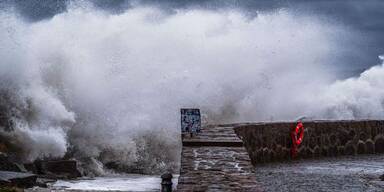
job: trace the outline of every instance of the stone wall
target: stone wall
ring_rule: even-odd
[[[317,121],[303,122],[305,130],[303,141],[298,149],[298,154],[296,158],[313,158],[325,156],[355,155],[360,154],[365,154],[384,153],[384,121],[376,120],[365,120],[361,121]],[[234,128],[237,135],[242,139],[250,157],[253,165],[266,162],[290,160],[290,150],[292,143],[290,135],[291,130],[296,126],[296,122],[276,122],[272,123],[258,123],[238,126]]]

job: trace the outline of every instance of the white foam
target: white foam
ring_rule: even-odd
[[[156,175],[152,176],[140,175],[136,175],[132,174],[128,175],[116,177],[98,177],[91,179],[83,179],[79,180],[67,181],[59,180],[53,185],[51,189],[59,189],[76,190],[87,191],[91,190],[96,191],[159,191],[161,187],[161,180],[160,176]],[[176,188],[178,175],[176,175],[172,180],[174,189]]]
[[[310,16],[294,13],[288,10],[260,13],[254,18],[249,18],[238,11],[226,10],[211,11],[194,9],[178,11],[171,16],[156,8],[133,8],[115,16],[86,6],[71,5],[68,10],[49,19],[32,23],[24,22],[10,11],[1,13],[0,30],[0,90],[11,95],[12,101],[7,100],[9,113],[15,113],[15,132],[7,135],[25,148],[23,155],[28,160],[50,156],[62,156],[70,145],[77,157],[93,157],[103,162],[115,161],[130,166],[139,163],[149,171],[175,167],[179,161],[179,108],[184,107],[199,107],[209,123],[222,122],[273,120],[291,120],[303,114],[319,118],[383,118],[382,67],[373,68],[362,74],[360,78],[332,83],[338,76],[326,68],[338,68],[329,63],[343,62],[337,56],[350,46],[349,40],[356,38],[348,29]]]

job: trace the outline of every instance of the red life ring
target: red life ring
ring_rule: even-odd
[[[296,145],[300,145],[302,142],[304,134],[304,127],[302,122],[299,122],[296,127],[293,135],[294,136],[293,138],[296,144]],[[299,138],[297,138],[297,136],[299,133]]]
[[[293,129],[291,133],[292,142],[291,155],[293,159],[295,157],[297,153],[297,149],[300,144],[302,143],[304,134],[304,127],[302,122],[298,122],[295,129]]]

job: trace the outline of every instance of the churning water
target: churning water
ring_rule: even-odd
[[[345,26],[309,15],[295,13],[288,10],[261,12],[251,17],[239,11],[227,9],[214,11],[195,9],[181,10],[170,13],[157,8],[145,7],[133,8],[119,14],[112,15],[85,5],[71,5],[66,12],[58,14],[52,18],[32,23],[24,21],[12,10],[2,10],[0,14],[0,113],[1,117],[0,136],[7,139],[21,161],[30,161],[39,158],[70,156],[95,166],[85,168],[97,174],[103,174],[103,164],[115,162],[125,171],[139,169],[146,173],[154,173],[167,169],[177,169],[180,151],[179,109],[183,107],[198,107],[205,113],[207,123],[251,121],[290,120],[300,115],[324,119],[384,118],[384,69],[381,64],[362,73],[359,77],[341,80],[336,70],[343,61],[339,56],[359,38]]]

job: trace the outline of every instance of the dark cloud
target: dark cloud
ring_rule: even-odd
[[[247,11],[260,11],[284,8],[294,9],[294,10],[311,12],[317,14],[326,15],[351,25],[365,28],[371,30],[382,30],[384,23],[384,1],[378,0],[361,1],[357,0],[344,1],[326,0],[250,0],[83,0],[91,3],[96,7],[108,11],[118,13],[134,6],[147,5],[160,7],[164,9],[176,9],[199,8],[210,9],[233,8],[241,9]],[[23,16],[34,21],[51,17],[66,10],[70,0],[3,0],[1,4],[15,7]]]
[[[355,44],[357,48],[354,52],[349,55],[349,63],[345,63],[345,65],[353,66],[353,70],[359,72],[372,65],[379,63],[377,56],[384,53],[384,1],[378,0],[374,0],[360,1],[356,0],[344,1],[333,1],[329,0],[317,1],[303,1],[298,1],[298,11],[309,12],[309,13],[326,17],[326,18],[343,24],[350,27],[355,31],[359,33],[363,41],[356,40]],[[293,2],[289,6],[294,7]]]
[[[118,13],[135,6],[156,6],[165,9],[181,9],[196,8],[211,9],[234,8],[240,9],[251,12],[270,10],[285,8],[327,16],[334,19],[357,28],[372,31],[383,31],[384,25],[384,1],[378,0],[362,1],[358,0],[341,1],[329,0],[244,0],[84,0],[89,2],[98,8],[114,13]],[[66,10],[70,0],[3,0],[3,8],[6,5],[12,6],[26,18],[32,21],[36,21],[51,17]]]
[[[110,12],[113,14],[118,14],[130,8],[137,6],[156,6],[168,11],[171,13],[176,9],[203,8],[201,9],[222,9],[231,8],[240,9],[252,15],[256,15],[256,11],[266,11],[284,8],[292,10],[298,13],[310,14],[322,17],[332,22],[336,22],[347,26],[361,35],[363,41],[356,41],[355,44],[359,49],[344,56],[347,57],[345,65],[353,66],[352,71],[361,71],[373,64],[378,63],[377,56],[384,53],[384,1],[380,0],[368,0],[364,1],[356,0],[268,0],[172,0],[82,0],[89,2],[97,8]],[[65,12],[71,0],[0,0],[0,9],[11,7],[15,8],[25,19],[33,22],[49,18],[59,13]]]
[[[68,1],[64,0],[2,0],[4,1],[0,2],[0,7],[4,8],[11,7],[15,8],[26,20],[33,21],[37,21],[51,17],[66,10]]]
[[[92,2],[94,6],[104,10],[109,11],[112,13],[120,13],[132,7],[132,5],[131,7],[132,2],[127,0],[114,0],[110,1],[100,0],[93,0],[90,2]]]

